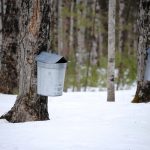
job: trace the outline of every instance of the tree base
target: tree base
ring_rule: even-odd
[[[0,119],[5,119],[10,122],[14,123],[23,122],[32,121],[36,121],[49,120],[49,116],[47,106],[48,98],[45,96],[39,96],[37,95],[33,98],[32,98],[27,95],[23,96],[18,96],[16,101],[14,105],[11,110],[2,116],[1,115]],[[36,102],[35,100],[36,98]]]
[[[138,81],[137,86],[137,88],[135,96],[133,100],[132,99],[132,103],[145,103],[150,102],[150,81]]]

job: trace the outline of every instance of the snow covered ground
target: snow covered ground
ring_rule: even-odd
[[[135,90],[131,90],[127,91],[120,91],[116,92],[116,103],[110,102],[111,103],[106,102],[106,92],[89,92],[73,93],[69,92],[60,97],[49,97],[49,114],[51,120],[47,121],[32,122],[12,124],[4,120],[0,120],[0,150],[150,150],[150,103],[144,104],[134,104],[130,103],[135,93]],[[0,116],[11,108],[15,100],[16,96],[0,94]]]

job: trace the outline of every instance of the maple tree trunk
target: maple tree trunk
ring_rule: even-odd
[[[18,0],[17,3],[19,11],[20,16],[19,19],[19,31],[20,31],[18,36],[19,42],[18,54],[19,58],[19,73],[20,71],[19,80],[19,94],[15,103],[11,110],[7,113],[1,117],[6,119],[11,122],[24,122],[28,121],[47,120],[49,119],[48,108],[48,97],[44,96],[37,95],[37,88],[36,90],[37,84],[37,69],[36,65],[35,58],[41,51],[47,51],[48,44],[49,38],[49,34],[50,8],[50,0],[44,0],[46,1],[38,0]]]
[[[150,27],[149,23],[150,21],[150,15],[149,17],[150,11],[150,1],[144,0],[140,0],[139,12],[138,27],[139,33],[138,50],[138,59],[137,57],[138,63],[138,77],[137,88],[135,96],[133,100],[131,101],[134,103],[146,102],[150,102],[150,81],[146,80],[145,77],[145,70],[147,62],[148,57],[148,53],[147,51],[150,47]]]
[[[132,102],[135,103],[150,102],[150,81],[138,81],[137,86],[136,94]]]
[[[2,45],[2,24],[3,20],[2,22],[3,18],[3,0],[0,0],[0,72],[1,70],[1,59]]]
[[[0,53],[0,64],[1,62],[0,69],[0,82],[1,80],[0,87],[0,93],[12,94],[18,92],[18,83],[17,64],[17,46],[18,48],[17,41],[17,37],[19,32],[18,21],[18,12],[17,5],[16,1],[9,0],[5,0],[5,2],[1,1],[1,7],[2,11],[1,16],[2,32],[0,32],[1,36],[2,43]],[[5,7],[5,12],[4,10]]]

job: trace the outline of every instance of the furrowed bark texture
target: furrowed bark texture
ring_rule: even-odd
[[[138,25],[139,35],[138,52],[137,56],[138,58],[138,76],[137,89],[136,94],[132,102],[135,103],[145,102],[149,102],[150,100],[150,81],[145,81],[144,78],[145,71],[147,58],[147,49],[150,48],[150,1],[148,0],[140,0],[139,13]]]
[[[19,21],[19,30],[20,30],[18,38],[19,40],[19,73],[20,71],[19,80],[19,95],[14,105],[10,111],[8,113],[1,117],[2,118],[6,118],[8,121],[13,122],[24,122],[28,121],[47,120],[49,119],[47,104],[47,102],[48,98],[46,96],[42,96],[35,94],[37,93],[36,88],[36,74],[37,74],[35,58],[41,51],[46,51],[47,49],[49,37],[50,5],[50,0],[18,0],[17,5],[18,3],[19,12],[20,16]]]
[[[0,0],[0,72],[1,70],[1,59],[2,45],[2,24],[3,20],[2,22],[3,18],[3,0]]]
[[[147,103],[145,102],[150,102],[150,81],[138,81],[137,86],[136,94],[132,102],[135,103],[140,103],[144,102]]]
[[[116,0],[109,0],[109,7],[108,24],[108,64],[107,85],[107,101],[115,101],[115,95],[114,78],[115,62],[115,14],[116,4]]]
[[[1,12],[2,10],[1,17],[1,22],[2,26],[1,31],[0,31],[2,43],[0,53],[0,64],[1,62],[0,69],[0,93],[12,94],[18,92],[18,85],[17,62],[17,41],[17,37],[19,32],[18,23],[18,10],[16,1],[8,0],[3,1],[1,0]]]

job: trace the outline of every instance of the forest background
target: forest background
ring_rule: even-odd
[[[107,65],[108,43],[108,0],[51,0],[50,27],[50,40],[48,46],[51,52],[61,54],[69,60],[66,76],[65,86],[64,90],[79,91],[83,90],[85,91],[92,87],[98,87],[99,90],[105,90],[107,87]],[[136,61],[137,63],[136,55],[138,40],[137,25],[138,9],[139,1],[133,0],[117,0],[116,5],[116,41],[115,74],[115,81],[116,89],[127,89],[133,86],[136,81],[137,67]],[[7,15],[12,15],[12,12],[16,12],[12,1],[9,7],[7,3],[7,8],[12,8],[10,12],[5,9],[4,5],[2,5],[0,16],[1,23],[1,28],[0,33],[1,33],[4,27],[6,32],[12,30],[15,34],[9,33],[15,37],[17,29],[15,25],[15,21],[7,20]],[[5,61],[9,61],[13,62],[11,68],[14,69],[16,57],[14,54],[11,59],[8,52],[9,59],[7,56]],[[18,78],[16,72],[16,80],[13,81],[13,85],[18,85]],[[5,45],[3,44],[1,39],[0,41],[1,49],[5,49]],[[14,79],[15,71],[11,69],[11,73]],[[9,30],[4,25],[4,23],[9,23]],[[17,17],[18,14],[13,14],[12,20]],[[18,86],[14,91],[14,93],[18,93]],[[16,49],[14,42],[11,48]],[[1,4],[5,2],[5,0],[1,0]],[[0,39],[3,36],[0,34]],[[1,55],[2,58],[5,54]],[[6,79],[8,80],[7,74]],[[14,37],[14,41],[16,40]]]
[[[65,84],[65,91],[69,90],[74,91],[78,91],[82,90],[86,91],[90,87],[98,87],[99,90],[105,90],[107,87],[107,69],[108,39],[108,0],[94,0],[80,1],[76,0],[72,1],[59,0],[53,2],[52,8],[51,19],[51,26],[50,49],[54,52],[58,53],[64,56],[69,60]],[[117,0],[116,5],[116,50],[115,65],[116,63],[115,72],[115,77],[116,89],[127,89],[133,86],[136,80],[137,69],[136,58],[136,54],[138,41],[137,26],[137,20],[138,8],[139,2],[135,0]]]

